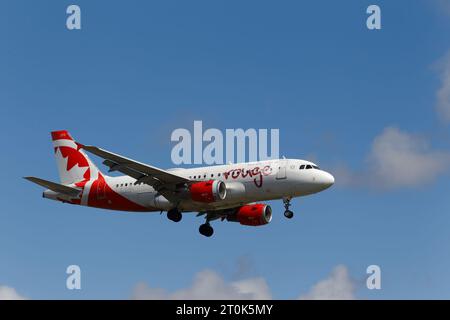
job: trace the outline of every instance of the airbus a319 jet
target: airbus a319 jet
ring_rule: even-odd
[[[268,224],[272,218],[272,208],[263,201],[282,199],[285,208],[284,215],[289,219],[293,217],[293,212],[289,210],[291,198],[313,194],[325,190],[334,184],[334,177],[311,162],[297,159],[283,159],[183,169],[175,169],[163,170],[93,146],[83,145],[75,141],[66,130],[51,132],[60,179],[60,184],[34,177],[24,178],[46,188],[42,197],[67,203],[112,210],[135,212],[167,212],[167,218],[178,223],[185,212],[196,212],[198,216],[204,216],[205,222],[199,226],[199,233],[207,237],[212,236],[214,231],[210,222],[217,219],[235,222],[248,226],[259,226]],[[109,172],[119,171],[123,176],[109,176],[101,172],[88,157],[86,151],[104,159],[103,164],[109,167]]]

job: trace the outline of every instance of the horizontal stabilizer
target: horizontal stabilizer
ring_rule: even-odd
[[[72,197],[76,197],[80,194],[81,190],[67,186],[49,181],[42,179],[34,177],[24,177],[24,179],[28,180],[41,186],[49,189],[55,192],[64,194]]]

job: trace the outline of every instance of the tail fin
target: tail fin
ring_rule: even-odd
[[[62,130],[60,131],[55,131],[51,132],[52,140],[61,183],[64,184],[69,184],[92,179],[98,179],[99,170],[81,149],[82,145],[74,141],[67,130]]]

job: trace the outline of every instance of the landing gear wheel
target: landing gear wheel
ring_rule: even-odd
[[[290,200],[292,199],[288,198],[283,198],[284,207],[285,209],[284,216],[289,219],[291,219],[292,218],[294,214],[293,212],[289,210],[290,205],[291,207]]]
[[[294,213],[292,211],[288,210],[287,209],[284,213],[284,216],[289,219],[293,218]]]
[[[200,225],[199,230],[200,234],[204,235],[202,236],[211,237],[213,235],[214,231],[214,230],[209,223],[205,223],[205,224]]]
[[[175,208],[168,211],[167,214],[168,219],[172,221],[177,222],[181,221],[182,217],[182,215],[180,211],[177,211],[179,210]]]

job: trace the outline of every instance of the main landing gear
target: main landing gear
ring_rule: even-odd
[[[182,218],[182,214],[177,208],[173,208],[167,212],[167,218],[172,221],[177,222],[181,221]]]
[[[202,236],[211,237],[213,235],[214,231],[214,230],[211,226],[209,222],[207,222],[201,225],[200,224],[199,230],[200,234],[204,235]]]
[[[211,237],[213,235],[214,231],[214,230],[210,224],[210,220],[215,220],[209,216],[207,216],[206,221],[204,224],[200,225],[199,230],[200,234],[207,237]],[[181,221],[182,217],[182,213],[177,209],[179,208],[173,208],[167,212],[167,218],[172,221],[177,222]]]
[[[284,207],[285,209],[284,216],[289,219],[293,218],[294,214],[289,208],[291,206],[290,201],[292,199],[288,198],[283,198]]]

